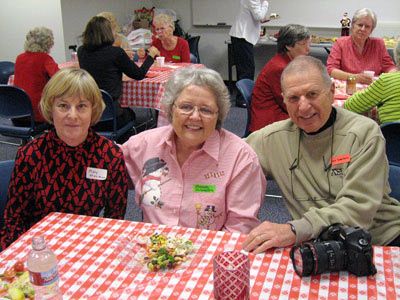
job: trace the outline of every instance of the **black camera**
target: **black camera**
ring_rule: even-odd
[[[369,232],[359,227],[346,227],[338,222],[325,228],[316,240],[296,245],[291,249],[290,254],[295,272],[300,276],[308,276],[333,271],[346,270],[357,276],[364,276],[373,275],[377,272],[373,262],[373,249],[371,245],[371,236]]]

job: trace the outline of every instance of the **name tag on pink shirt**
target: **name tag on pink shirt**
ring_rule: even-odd
[[[202,193],[215,193],[216,191],[216,186],[214,185],[206,185],[194,184],[193,187],[193,192]]]
[[[86,178],[90,179],[101,180],[106,180],[107,176],[107,171],[106,169],[102,169],[96,168],[88,167],[86,173]]]

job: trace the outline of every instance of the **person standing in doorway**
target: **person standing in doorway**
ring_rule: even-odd
[[[254,47],[260,37],[261,23],[266,21],[269,2],[268,1],[260,0],[241,0],[239,10],[229,33],[231,37],[234,61],[236,66],[237,76],[238,81],[245,78],[254,80],[255,67],[253,46]],[[246,107],[243,99],[237,99],[236,102],[238,106]]]

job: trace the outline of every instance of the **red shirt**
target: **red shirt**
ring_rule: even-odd
[[[45,53],[40,53],[26,52],[19,55],[16,60],[15,64],[14,81],[14,85],[24,89],[30,97],[34,112],[34,120],[38,122],[45,122],[45,120],[42,116],[39,110],[39,105],[43,89],[49,80],[59,69],[58,64],[54,61],[52,57]]]
[[[354,74],[362,73],[363,71],[368,70],[374,71],[376,75],[389,72],[393,69],[397,70],[397,68],[394,64],[392,59],[388,52],[382,39],[374,37],[369,37],[366,42],[362,54],[360,54],[355,45],[351,36],[347,36],[339,39],[334,43],[327,61],[327,69],[330,75],[333,69],[337,69]]]
[[[164,56],[165,58],[165,62],[171,62],[178,63],[182,62],[186,63],[190,63],[190,52],[188,43],[185,39],[178,37],[178,39],[176,47],[172,50],[165,50],[163,47],[160,39],[154,39],[151,46],[155,46],[160,52],[160,56]]]
[[[291,60],[287,54],[281,54],[277,53],[264,67],[258,76],[251,97],[251,118],[249,127],[249,131],[253,132],[277,121],[283,120],[289,117],[284,103],[283,102],[280,79],[282,73],[284,69]]]

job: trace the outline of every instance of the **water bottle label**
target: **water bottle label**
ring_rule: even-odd
[[[58,270],[57,266],[56,266],[51,269],[47,271],[43,272],[33,272],[29,271],[30,279],[31,283],[38,286],[43,286],[50,285],[57,281],[59,278]]]

